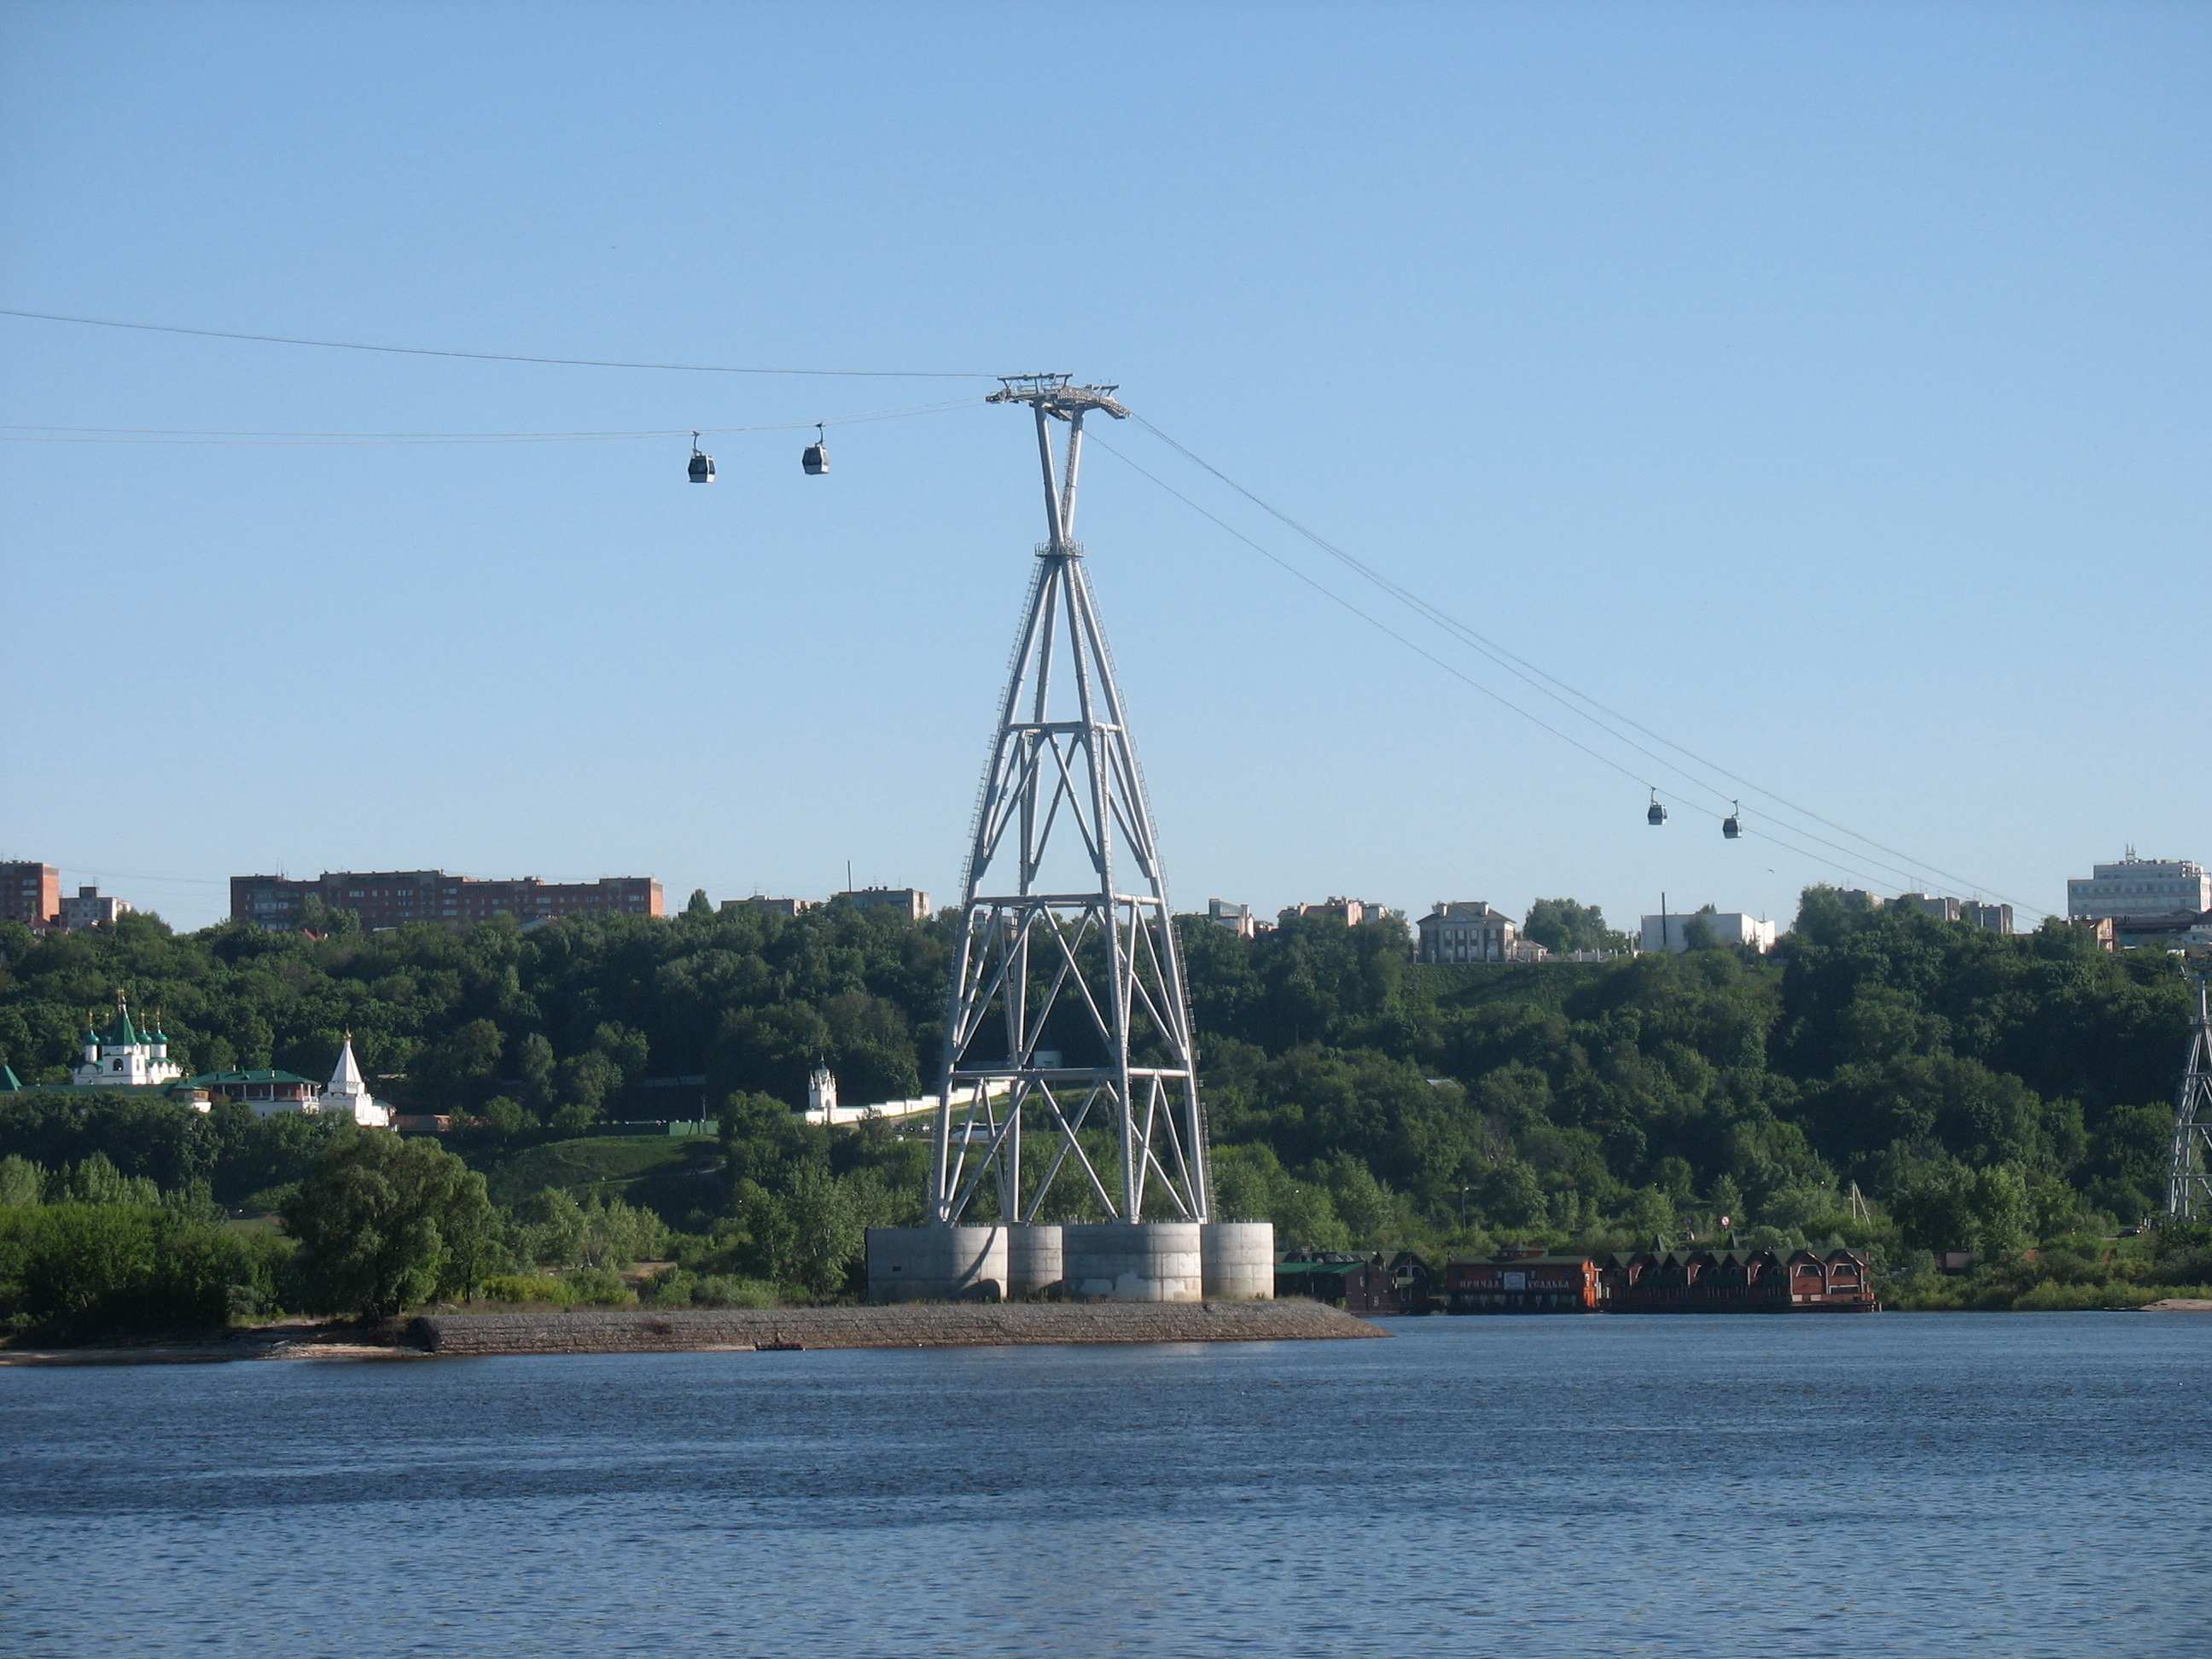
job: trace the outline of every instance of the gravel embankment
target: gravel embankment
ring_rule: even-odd
[[[470,1356],[771,1349],[1285,1340],[1379,1337],[1389,1334],[1369,1322],[1316,1303],[1300,1301],[1168,1304],[909,1304],[789,1310],[514,1311],[427,1316],[409,1322],[405,1340],[440,1355]]]

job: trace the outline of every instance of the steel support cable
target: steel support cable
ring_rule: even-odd
[[[644,429],[479,432],[434,431],[359,432],[78,427],[25,423],[0,424],[0,442],[132,443],[218,447],[368,447],[455,444],[626,441],[688,437],[693,434],[716,436],[837,428],[911,418],[974,406],[974,398],[967,398],[908,407],[815,420],[795,420],[738,426]]]
[[[1692,751],[1558,678],[1451,616],[1256,495],[1134,410],[1132,418],[1172,449],[1297,533],[1430,620],[1523,679],[1531,675],[1703,767],[1792,811],[1923,872],[2024,908],[2032,908],[1974,879],[1940,867],[1829,818]],[[1684,778],[1690,775],[1553,692],[1544,693],[1626,745]],[[1796,832],[1849,856],[1859,858],[1917,883],[1926,878],[1856,848],[1843,847],[1801,829]],[[1721,800],[1732,798],[1701,780],[1691,779],[1697,787]]]
[[[1089,442],[1107,452],[1138,474],[1307,586],[1508,710],[1635,782],[1650,787],[1632,770],[1521,706],[1338,593],[1216,514],[1096,434],[1085,434]],[[1762,837],[1801,856],[1863,881],[1881,884],[1878,878],[1807,849],[1771,832],[1761,832]],[[1676,796],[1669,796],[1689,811],[1705,811]]]
[[[996,374],[976,371],[921,371],[901,369],[847,369],[728,365],[554,356],[336,340],[82,316],[0,307],[0,316],[85,326],[307,348],[505,363],[661,372],[820,378],[999,380]]]

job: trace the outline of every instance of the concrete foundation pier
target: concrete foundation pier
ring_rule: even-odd
[[[1272,1222],[1210,1223],[1202,1227],[1201,1252],[1205,1299],[1210,1301],[1273,1300],[1274,1286],[1274,1237]]]
[[[997,1225],[870,1228],[866,1236],[870,1303],[1001,1301],[1006,1297],[1008,1281],[1007,1230]]]
[[[1200,1224],[1193,1222],[1112,1223],[1066,1225],[1061,1231],[1066,1293],[1071,1300],[1170,1303],[1203,1301],[1205,1296]]]
[[[1010,1299],[1028,1299],[1059,1291],[1064,1280],[1063,1229],[1058,1224],[1015,1224],[1007,1228],[1007,1295]]]

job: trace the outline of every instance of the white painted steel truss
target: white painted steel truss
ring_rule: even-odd
[[[933,1219],[959,1222],[986,1178],[993,1181],[1003,1220],[1053,1219],[1045,1201],[1071,1160],[1109,1218],[1209,1219],[1206,1136],[1188,1000],[1153,821],[1109,650],[1073,530],[1084,416],[1095,410],[1123,418],[1112,386],[1079,386],[1049,374],[1009,379],[990,400],[1032,407],[1043,480],[1048,539],[1039,549],[972,828],[948,1012],[945,1064],[934,1148]],[[1024,1184],[1024,1121],[1050,1133],[1042,1175]],[[1112,1155],[1094,1158],[1079,1136],[1087,1126],[1117,1137]],[[1050,421],[1067,425],[1064,463],[1056,470]]]
[[[2192,963],[2191,972],[2197,988],[2199,1007],[2178,1101],[2170,1166],[2168,1214],[2182,1221],[2212,1218],[2212,1002],[2208,1002],[2208,984],[2212,984],[2212,963]]]

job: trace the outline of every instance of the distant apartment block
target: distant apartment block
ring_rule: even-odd
[[[1960,902],[1958,898],[1921,893],[1908,893],[1898,896],[1893,902],[1898,908],[1916,911],[1941,921],[1955,921],[1960,920]]]
[[[1511,918],[1482,901],[1436,901],[1431,913],[1418,921],[1417,961],[1425,963],[1504,962],[1517,960],[1518,927]]]
[[[1283,922],[1303,918],[1326,917],[1342,921],[1348,927],[1356,927],[1368,923],[1402,918],[1402,912],[1374,902],[1333,895],[1320,903],[1300,902],[1284,908],[1279,914]]]
[[[325,872],[314,879],[258,875],[232,877],[230,919],[272,930],[290,931],[302,927],[307,898],[316,897],[326,910],[353,910],[367,929],[376,930],[423,921],[463,927],[505,913],[526,924],[579,914],[617,914],[656,916],[665,914],[661,884],[650,877],[623,877],[569,884],[544,882],[534,877],[482,880],[433,871]]]
[[[1967,925],[2008,935],[2014,931],[2013,908],[2008,904],[1968,900],[1960,902],[1958,919]]]
[[[1242,939],[1249,939],[1255,936],[1258,926],[1249,906],[1242,903],[1232,903],[1217,897],[1209,899],[1206,920],[1213,924],[1227,928]]]
[[[60,911],[59,874],[55,866],[34,861],[0,861],[0,921],[21,922],[36,927],[44,927],[54,921]]]
[[[133,907],[126,901],[100,895],[95,886],[80,886],[76,894],[60,901],[59,925],[64,932],[72,933],[99,926],[112,926],[120,916],[130,913]]]
[[[818,901],[791,897],[773,897],[757,894],[744,898],[723,900],[719,908],[725,914],[751,911],[786,917],[794,917],[818,906]]]
[[[840,892],[835,896],[863,909],[890,909],[902,912],[911,921],[918,921],[927,919],[933,913],[929,895],[927,891],[908,888],[869,887]]]
[[[2187,860],[2170,861],[2136,858],[2131,848],[2121,862],[2094,865],[2092,878],[2069,879],[2067,915],[2070,920],[2082,921],[2110,916],[2117,921],[2181,915],[2198,915],[2212,908],[2212,877],[2201,864]]]
[[[1764,954],[1773,948],[1778,933],[1774,922],[1742,913],[1702,911],[1687,914],[1670,913],[1664,915],[1644,915],[1641,920],[1641,949],[1645,951],[1668,951],[1680,953],[1689,949],[1689,933],[1692,924],[1702,921],[1723,945],[1751,946]]]

